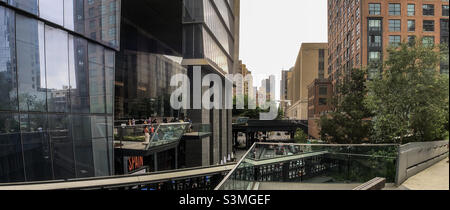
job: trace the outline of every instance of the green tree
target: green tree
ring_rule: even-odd
[[[294,137],[295,142],[301,144],[307,143],[308,137],[308,135],[304,133],[305,132],[301,129],[297,129],[297,130]]]
[[[327,115],[322,116],[318,123],[321,130],[320,134],[322,139],[331,143],[344,144],[359,144],[370,137],[371,123],[370,121],[371,113],[365,105],[364,101],[367,94],[367,88],[365,84],[366,79],[365,75],[366,75],[365,71],[361,69],[353,69],[345,79],[342,85],[338,85],[338,93],[336,93],[333,102],[335,111]]]
[[[440,52],[449,52],[434,46],[427,46],[419,42],[412,44],[401,43],[397,48],[388,48],[389,57],[383,65],[383,73],[372,81],[368,82],[369,93],[366,102],[367,106],[372,110],[374,115],[373,122],[374,126],[373,139],[379,143],[406,143],[406,141],[431,141],[444,138],[448,130],[448,126],[449,82],[448,75],[441,75],[438,70],[438,65],[444,56]]]

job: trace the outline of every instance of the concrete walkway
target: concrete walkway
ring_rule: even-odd
[[[412,190],[449,190],[449,163],[447,162],[449,159],[447,156],[447,158],[434,165],[412,177],[403,183],[402,187]]]

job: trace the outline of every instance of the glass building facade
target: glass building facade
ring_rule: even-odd
[[[181,28],[181,10],[182,6],[181,1],[149,0],[143,1],[123,1],[122,6],[122,17],[124,21],[121,25],[121,50],[116,56],[117,66],[115,74],[115,120],[117,124],[125,123],[130,119],[134,119],[140,122],[151,117],[158,118],[161,123],[163,118],[184,118],[184,110],[173,110],[170,105],[170,97],[172,93],[176,88],[170,86],[171,77],[177,74],[186,74],[186,68],[181,65],[182,58],[181,49]]]
[[[0,0],[0,86],[2,99],[0,103],[0,183],[13,182],[23,182],[113,175],[113,125],[115,54],[119,47],[120,0]]]
[[[234,60],[233,62],[235,31],[235,27],[234,4],[230,4],[233,0],[229,1],[223,0],[217,0],[213,1],[209,0],[185,0],[183,8],[183,54],[185,58],[206,58],[211,60],[221,68],[225,73],[232,72]]]

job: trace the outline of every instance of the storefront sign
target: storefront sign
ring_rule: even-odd
[[[130,172],[134,171],[143,167],[144,165],[143,157],[141,156],[132,156],[134,157],[129,157],[128,160],[128,172]]]

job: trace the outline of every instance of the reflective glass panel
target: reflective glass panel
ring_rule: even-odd
[[[9,2],[9,4],[16,7],[24,10],[33,14],[37,15],[38,13],[38,0],[8,0]],[[3,0],[6,1],[8,1],[7,0]]]
[[[89,85],[90,107],[91,113],[106,113],[105,94],[104,56],[104,52],[103,47],[93,44],[89,43],[88,47],[89,69]]]
[[[69,36],[69,61],[70,83],[70,96],[71,108],[73,113],[90,113],[89,90],[89,75],[87,57],[87,42],[85,39]]]
[[[0,91],[0,110],[11,110],[13,111],[18,109],[17,84],[16,80],[16,76],[15,37],[15,19],[14,13],[10,10],[0,6]]]
[[[51,152],[49,141],[48,129],[47,120],[47,115],[41,114],[25,114],[21,116],[21,130],[23,142],[23,146],[27,181],[36,181],[49,180],[53,179]]]
[[[46,90],[44,46],[44,24],[33,19],[25,17],[20,15],[16,15],[16,34],[17,56],[17,61],[19,97],[19,107],[21,111],[39,111],[43,112],[47,110],[46,103]]]
[[[59,1],[51,0],[39,0],[39,16],[42,18],[62,26],[64,25],[64,1],[58,0]]]
[[[51,112],[63,112],[61,113],[69,112],[69,104],[70,106],[69,97],[69,85],[68,42],[68,36],[67,32],[47,26],[45,28],[45,41],[47,80],[47,95],[48,111]]]
[[[51,144],[52,157],[53,161],[54,177],[56,179],[75,178],[75,167],[73,145],[71,134],[69,131],[69,118],[65,115],[48,115],[49,123],[49,136]]]
[[[18,115],[9,114],[5,113],[0,113],[0,183],[16,182],[25,181],[24,171],[23,166],[22,149],[20,137],[19,124],[19,119]]]

